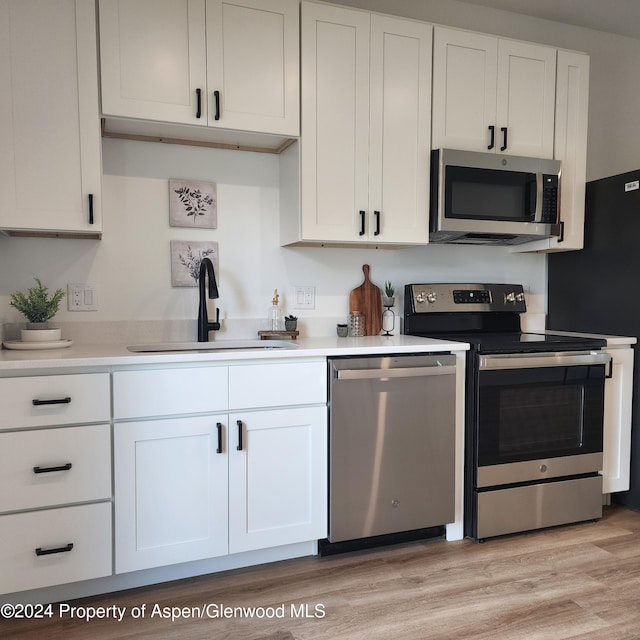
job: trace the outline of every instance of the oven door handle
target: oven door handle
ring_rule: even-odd
[[[425,367],[412,367],[384,369],[345,369],[337,371],[337,380],[377,379],[418,377],[455,374],[456,370],[455,365],[436,365]]]
[[[514,354],[493,354],[480,356],[479,370],[494,370],[548,367],[610,364],[612,360],[610,353],[594,351],[595,352],[573,352]]]

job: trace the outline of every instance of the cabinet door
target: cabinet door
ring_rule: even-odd
[[[206,9],[207,40],[208,126],[273,133],[294,136],[299,136],[299,11],[298,0],[207,0]]]
[[[368,189],[369,81],[369,51],[370,13],[363,12],[326,5],[302,3],[301,48],[302,79],[301,84],[302,117],[301,178],[302,240],[360,242],[365,240],[366,217],[369,213]]]
[[[0,0],[0,139],[0,229],[92,233],[101,232],[101,158],[94,1],[90,0]]]
[[[102,113],[108,115],[205,126],[207,122],[206,79],[205,0],[100,0],[100,35],[102,98]],[[200,93],[200,110],[198,110],[198,89]]]
[[[539,45],[508,40],[500,40],[498,58],[496,152],[514,155],[548,158],[553,158],[555,103],[556,49]]]
[[[551,248],[560,250],[581,249],[584,244],[584,223],[586,176],[589,76],[589,56],[573,52],[558,51],[555,128],[555,159],[562,161],[561,206],[561,218],[564,228],[563,240],[551,239]]]
[[[431,91],[432,26],[419,22],[402,20],[373,14],[371,18],[370,161],[369,238],[375,241],[414,244],[428,241],[428,209]]]
[[[603,449],[603,493],[609,493],[629,490],[630,483],[631,420],[633,385],[634,352],[632,348],[610,349],[613,360],[613,373],[612,378],[606,380],[605,395],[604,436]]]
[[[494,150],[497,138],[495,129],[496,123],[497,61],[498,40],[494,37],[476,33],[436,27],[434,31],[433,102],[433,148],[462,149],[476,151],[489,151],[492,135],[489,127],[494,127]]]
[[[310,407],[237,414],[230,415],[229,478],[229,552],[233,553],[323,538],[327,536],[327,407]]]
[[[228,481],[227,476],[226,417],[208,416],[177,419],[118,423],[114,427],[115,541],[116,573],[120,573],[227,554]],[[221,430],[222,446],[218,452],[218,422]]]

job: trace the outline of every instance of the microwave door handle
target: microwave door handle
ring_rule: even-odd
[[[542,172],[536,173],[535,192],[535,204],[533,208],[534,210],[533,221],[537,223],[541,223],[543,214],[543,187],[544,177]]]

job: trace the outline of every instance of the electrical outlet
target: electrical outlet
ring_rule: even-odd
[[[94,284],[86,284],[72,283],[67,285],[67,299],[69,311],[94,311],[98,309],[95,288]]]
[[[294,300],[293,309],[315,309],[315,287],[311,286],[294,286]]]

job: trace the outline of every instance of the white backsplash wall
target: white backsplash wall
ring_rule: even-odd
[[[346,320],[349,291],[363,282],[362,264],[371,265],[371,280],[381,288],[387,279],[396,285],[396,314],[402,315],[402,285],[409,282],[462,281],[520,282],[530,289],[528,300],[531,318],[545,313],[546,265],[544,255],[512,254],[507,248],[435,245],[398,250],[279,247],[279,161],[275,155],[107,139],[103,143],[103,185],[104,231],[102,241],[0,237],[0,319],[4,324],[21,322],[19,314],[9,306],[9,293],[30,287],[38,275],[51,290],[74,282],[95,284],[99,310],[92,312],[68,312],[64,306],[55,318],[67,337],[87,341],[113,341],[151,339],[194,339],[199,294],[197,287],[171,287],[169,240],[218,241],[220,269],[217,275],[220,297],[217,301],[224,325],[219,337],[253,337],[261,327],[275,287],[280,292],[283,311],[299,316],[299,328],[304,335],[333,335],[336,322]],[[184,178],[216,182],[218,190],[218,229],[169,227],[168,178]],[[315,286],[316,297],[314,310],[294,310],[292,290],[295,285]]]

